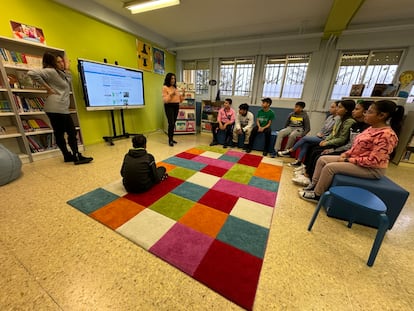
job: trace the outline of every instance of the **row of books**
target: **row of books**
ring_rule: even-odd
[[[176,121],[175,127],[175,131],[182,132],[191,132],[195,131],[196,127],[195,121]]]
[[[42,152],[48,150],[56,149],[56,145],[54,141],[53,136],[52,134],[44,134],[46,135],[31,136],[27,136],[30,148],[32,153]]]
[[[10,112],[12,111],[10,105],[9,101],[8,100],[0,99],[0,112]]]
[[[376,97],[391,97],[396,96],[399,89],[399,84],[382,84],[378,83],[376,84],[375,84],[373,89],[371,93],[371,96]],[[353,84],[351,88],[350,95],[351,96],[362,96],[363,92],[365,88],[365,84]]]
[[[34,82],[28,74],[27,70],[16,70],[16,74],[12,74],[8,73],[8,77],[10,86],[11,88],[26,89],[38,89],[42,88],[38,83]]]
[[[177,118],[178,119],[190,119],[194,120],[195,118],[195,112],[194,114],[193,110],[187,111],[183,110],[179,110],[179,112]]]
[[[0,48],[0,55],[2,58],[3,62],[20,66],[32,68],[42,68],[42,57],[40,56],[23,53],[15,51],[11,51],[5,48]]]
[[[26,132],[30,132],[44,130],[48,130],[52,129],[50,127],[44,120],[38,118],[36,119],[22,119],[22,123],[24,131]]]
[[[43,98],[39,97],[30,97],[32,98],[17,96],[19,95],[13,95],[14,97],[18,112],[32,112],[43,111],[45,103]]]

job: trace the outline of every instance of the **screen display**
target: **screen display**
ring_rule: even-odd
[[[78,59],[78,68],[80,75],[83,88],[85,101],[87,110],[108,110],[121,109],[140,108],[144,107],[144,93],[143,72],[135,69],[82,59]]]

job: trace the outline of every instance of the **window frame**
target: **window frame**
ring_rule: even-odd
[[[257,61],[256,57],[252,56],[248,57],[242,57],[220,58],[218,64],[218,73],[219,79],[218,83],[220,92],[222,96],[235,97],[252,97],[253,93],[254,80],[256,71]],[[229,90],[227,85],[226,88],[223,85],[222,67],[224,62],[228,62],[229,65],[233,67],[231,79],[231,89]],[[242,78],[241,84],[245,83],[246,88],[240,90],[236,90],[236,84],[238,83],[238,79],[240,79],[240,70],[245,70],[250,68],[239,68],[243,65],[247,65],[251,66],[250,71],[251,72],[247,72],[247,77]],[[245,94],[240,94],[240,92],[243,93]],[[228,80],[226,84],[228,84]],[[230,64],[232,62],[233,64]]]
[[[262,97],[268,97],[280,99],[302,99],[308,71],[311,60],[311,53],[297,53],[295,54],[269,55],[265,56],[265,60],[263,65],[262,84],[262,90],[261,88]],[[287,96],[286,86],[292,84],[287,84],[287,79],[293,79],[292,75],[289,75],[289,72],[294,66],[291,65],[296,63],[299,64],[307,64],[304,68],[303,66],[297,67],[302,69],[302,76],[298,78],[301,80],[300,87],[300,95],[296,91],[297,96]],[[272,90],[265,94],[265,92],[268,69],[272,63],[276,64],[279,63],[280,70],[282,70],[281,74],[277,74],[279,75],[281,80],[280,84],[270,83],[268,84],[277,86],[273,92],[277,92],[279,94],[272,94]]]
[[[371,97],[372,90],[376,83],[395,84],[398,79],[397,73],[399,72],[401,64],[407,50],[403,48],[392,48],[390,49],[373,49],[351,50],[344,50],[339,52],[338,60],[331,84],[329,96],[330,100],[338,100],[344,97],[348,97],[353,84],[364,84],[364,90],[361,97]],[[343,57],[348,54],[351,59],[354,54],[356,59],[358,54],[362,55],[366,55],[366,62],[361,66],[362,72],[360,73],[355,81],[349,80],[347,87],[349,89],[346,94],[335,91],[340,72],[342,67],[347,67],[343,63]],[[392,53],[399,53],[398,59],[397,63],[391,61],[387,64],[383,64],[375,65],[376,61],[381,62],[374,57],[379,54],[382,56],[388,53],[392,56]],[[395,71],[392,79],[387,79],[388,73],[381,79],[379,72],[376,77],[372,78],[372,72],[376,71],[386,70],[388,72],[391,70]],[[366,81],[366,77],[369,72],[371,72],[371,77],[369,81]],[[373,66],[389,66],[386,69],[382,68],[373,68]],[[397,66],[393,69],[390,66]],[[340,96],[338,98],[332,96]],[[370,81],[374,80],[374,82]]]
[[[183,82],[190,83],[194,83],[196,95],[200,95],[204,96],[209,94],[209,85],[208,83],[211,78],[211,63],[210,59],[197,59],[193,60],[182,60],[182,72]],[[207,76],[202,82],[198,81],[198,71],[207,71]],[[184,71],[195,71],[188,74]],[[188,77],[190,75],[192,76],[189,80]],[[205,87],[201,88],[202,84]]]

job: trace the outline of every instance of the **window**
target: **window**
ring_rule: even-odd
[[[210,69],[209,71],[210,64],[209,60],[196,60],[192,61],[183,61],[183,82],[190,83],[194,83],[195,87],[196,94],[208,94],[209,86],[208,82],[210,78]]]
[[[228,96],[251,96],[252,90],[252,85],[254,73],[255,66],[255,62],[253,58],[236,58],[232,59],[222,59],[220,62],[220,80],[219,87],[221,95]]]
[[[392,50],[390,51],[372,51],[350,52],[346,52],[342,54],[338,71],[332,91],[331,99],[339,99],[345,96],[349,96],[353,84],[364,84],[365,86],[362,96],[370,96],[376,83],[385,84],[389,84],[393,83],[403,52],[402,50]]]
[[[262,96],[265,97],[290,98],[301,98],[302,96],[304,84],[310,56],[308,55],[290,55],[286,56],[277,56],[267,57],[267,58],[264,70],[264,83]]]

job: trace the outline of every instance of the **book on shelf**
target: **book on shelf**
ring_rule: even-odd
[[[26,132],[30,132],[43,130],[47,130],[51,129],[49,125],[43,120],[38,118],[34,119],[22,119],[22,124],[25,131]]]
[[[17,70],[16,71],[16,76],[18,80],[21,89],[31,89],[35,88],[35,85],[33,81],[29,75],[28,76],[27,71]]]
[[[29,97],[24,97],[17,95],[13,94],[14,99],[18,112],[22,113],[23,112],[32,112],[43,111],[44,109],[44,105],[45,103],[43,98],[39,97],[27,98]]]
[[[32,152],[40,152],[45,150],[42,144],[38,141],[36,137],[32,136],[27,136],[28,142],[29,142],[29,146]]]
[[[4,62],[10,64],[26,67],[31,68],[42,68],[42,56],[23,53],[22,53],[15,51],[11,51],[5,48],[1,47],[0,48],[0,55],[3,61]]]
[[[176,131],[185,131],[186,129],[186,121],[176,121],[175,128]]]
[[[195,114],[193,112],[189,112],[187,115],[187,119],[195,119]]]
[[[53,140],[52,134],[43,134],[45,135],[27,136],[30,148],[33,153],[40,152],[53,149],[56,149],[56,145]]]
[[[11,88],[20,88],[19,82],[16,75],[12,74],[7,74],[8,81]]]
[[[212,127],[210,122],[205,122],[205,121],[201,123],[202,130],[207,131],[211,131]]]
[[[8,100],[0,99],[0,112],[10,112],[12,111],[10,105],[9,101]]]
[[[195,131],[195,121],[187,121],[187,124],[186,131],[190,132]]]
[[[177,119],[185,119],[186,115],[185,111],[181,110],[180,109],[177,117]]]
[[[27,121],[28,120],[23,119],[21,120],[23,128],[25,132],[32,132],[34,131],[32,127],[31,127]]]
[[[371,96],[376,97],[391,97],[396,96],[397,92],[399,88],[399,85],[391,84],[382,84],[376,83],[371,94]]]
[[[365,84],[353,84],[351,88],[350,95],[351,96],[362,96],[362,94],[365,88]]]

